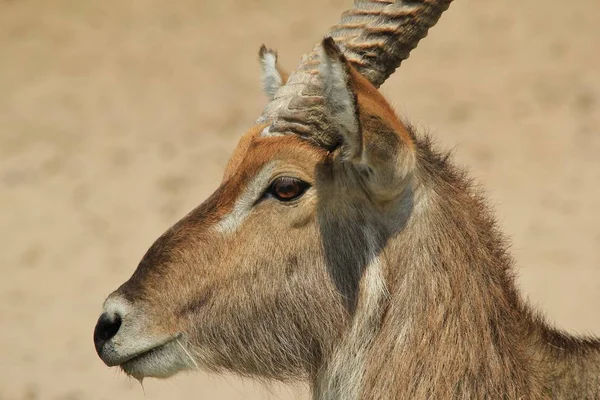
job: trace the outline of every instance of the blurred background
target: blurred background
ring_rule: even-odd
[[[91,334],[105,296],[130,276],[146,249],[166,229],[215,190],[225,164],[241,133],[260,115],[266,99],[260,89],[257,52],[261,42],[279,50],[281,63],[290,70],[351,4],[351,0],[179,0],[170,2],[151,0],[0,0],[0,400],[198,399],[306,399],[306,388],[263,384],[203,374],[182,375],[168,381],[146,380],[144,388],[118,371],[106,368],[95,354]],[[567,6],[550,6],[546,0],[515,0],[499,1],[457,0],[383,89],[402,116],[434,134],[443,148],[454,149],[455,156],[487,190],[503,229],[511,236],[523,294],[561,328],[576,332],[600,334],[600,56],[600,4],[595,0],[571,0]]]

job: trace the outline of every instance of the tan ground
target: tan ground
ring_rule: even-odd
[[[179,0],[170,2],[146,0],[0,0],[0,399],[280,399],[305,398],[302,390],[274,387],[267,392],[258,384],[197,374],[179,377],[167,382],[147,381],[144,393],[137,383],[100,363],[92,344],[92,330],[104,297],[131,274],[144,251],[158,235],[211,192],[240,133],[257,118],[266,100],[259,89],[256,53],[262,41],[279,49],[285,66],[293,67],[303,51],[309,50],[351,0]],[[436,28],[384,89],[403,115],[434,133],[445,148],[456,148],[456,156],[488,190],[503,227],[513,237],[521,284],[527,296],[560,326],[576,331],[600,334],[600,56],[600,6],[596,0],[575,0],[548,8],[546,0],[507,1],[457,0]]]

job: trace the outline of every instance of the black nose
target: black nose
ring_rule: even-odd
[[[99,355],[105,343],[114,337],[117,333],[121,325],[121,318],[118,314],[114,314],[111,316],[106,313],[102,313],[97,322],[96,326],[94,330],[94,342],[96,350]]]

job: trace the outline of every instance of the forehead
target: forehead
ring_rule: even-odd
[[[230,179],[237,175],[253,175],[265,165],[274,162],[278,165],[298,168],[307,174],[311,173],[317,163],[327,156],[327,151],[313,144],[307,140],[292,134],[277,136],[261,136],[261,131],[269,125],[257,125],[242,136],[227,165],[224,176],[225,181]]]

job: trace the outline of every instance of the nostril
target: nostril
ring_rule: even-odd
[[[94,331],[94,341],[97,351],[100,352],[105,342],[106,342],[113,338],[118,332],[122,322],[121,317],[117,314],[113,314],[112,316],[107,313],[103,313],[99,318]]]

